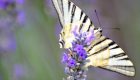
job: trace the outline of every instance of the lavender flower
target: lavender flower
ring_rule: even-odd
[[[25,13],[22,9],[24,1],[25,0],[0,0],[0,9],[1,9],[7,13],[8,15],[6,16],[11,16],[11,18],[16,18],[17,22],[19,22],[20,25],[22,21],[24,24],[25,18]]]
[[[75,44],[77,45],[72,47],[74,47],[74,51],[76,51],[78,53],[83,50],[84,46],[83,48],[83,45]]]
[[[66,67],[65,68],[65,73],[69,76],[65,79],[68,80],[86,80],[86,73],[87,69],[85,68],[84,67],[85,63],[86,64],[87,53],[85,49],[84,48],[89,45],[91,44],[91,43],[94,39],[94,34],[93,30],[91,30],[88,32],[77,32],[76,28],[74,31],[73,29],[73,33],[76,39],[76,41],[75,39],[72,43],[72,47],[69,49],[68,49],[67,53],[64,53],[62,58],[62,62],[64,63]]]
[[[13,29],[15,28],[12,28],[16,25],[21,25],[21,22],[22,24],[25,20],[25,12],[21,9],[23,5],[22,5],[24,2],[24,0],[0,0],[0,16],[1,14],[0,19],[0,32],[1,30],[0,34],[1,32],[0,37],[0,53],[4,53],[8,51],[8,52],[10,51],[14,51],[16,48],[16,40],[14,36]]]
[[[75,66],[76,68],[76,60],[72,58],[70,58],[68,62],[68,67],[74,68]]]
[[[75,44],[77,45],[73,46],[74,50],[73,51],[77,53],[78,59],[78,60],[82,59],[80,60],[84,60],[87,56],[85,49],[84,51],[84,46],[83,45]]]
[[[11,5],[12,5],[14,4],[14,0],[0,0],[0,7],[1,9],[5,9]]]
[[[24,4],[25,0],[16,0],[16,3],[20,5]]]
[[[13,66],[12,73],[13,71],[12,75],[12,79],[10,80],[22,80],[25,75],[26,77],[27,71],[27,67],[23,64],[14,64]]]
[[[68,58],[69,58],[67,53],[64,53],[62,59],[63,64],[64,63],[68,62]]]
[[[17,17],[17,19],[16,19],[18,23],[22,25],[23,24],[25,24],[25,12],[23,11],[19,11]]]
[[[85,32],[79,31],[78,33],[77,28],[77,26],[75,26],[75,27],[72,32],[73,32],[74,35],[77,41],[78,42],[83,45],[84,46],[90,45],[91,41],[93,41],[95,39],[94,34],[94,30],[92,28],[88,31],[90,32]],[[81,42],[79,42],[79,41],[80,41]]]
[[[84,61],[87,55],[86,56],[86,52],[85,54],[83,53],[79,53],[79,54],[75,52],[71,53],[71,52],[67,53],[64,53],[63,58],[62,59],[66,67],[65,68],[65,72],[68,76],[66,80],[82,80],[83,79],[84,80],[86,77],[85,72],[86,74],[86,70],[84,69],[83,68],[84,63],[85,65]],[[68,56],[69,55],[71,56]]]

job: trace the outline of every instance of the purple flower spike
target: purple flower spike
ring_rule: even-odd
[[[89,44],[95,39],[94,32],[93,30],[89,30],[91,31],[87,33],[86,38],[84,43],[87,43],[87,45],[91,45]]]
[[[0,0],[0,8],[2,9],[6,9],[9,5],[13,4],[14,1],[12,0]]]
[[[14,67],[14,74],[17,76],[23,76],[25,72],[23,71],[25,71],[23,67],[25,67],[20,64],[15,64]]]
[[[86,37],[85,43],[87,43],[87,45],[91,45],[90,44],[95,38],[95,37],[91,35],[92,36],[87,36],[87,39]]]
[[[0,1],[0,8],[5,9],[7,5],[2,1]]]
[[[79,58],[83,60],[85,60],[87,58],[87,54],[85,50],[81,50],[78,55],[79,55]]]
[[[84,49],[83,45],[76,44],[75,48],[74,49],[75,52],[77,53],[78,57],[79,58],[83,60],[87,57],[87,54],[85,50]]]
[[[25,0],[16,0],[16,3],[19,4],[24,4]]]
[[[95,39],[94,34],[94,32],[91,28],[89,32],[85,32],[79,31],[77,28],[79,27],[75,26],[72,30],[72,32],[75,38],[75,40],[73,40],[71,44],[72,44],[72,47],[69,49],[67,49],[71,52],[69,54],[68,52],[66,56],[66,53],[63,57],[63,61],[65,61],[65,63],[64,63],[66,66],[65,71],[68,75],[67,79],[65,80],[85,80],[86,78],[86,74],[85,74],[87,70],[88,69],[82,67],[86,64],[86,58],[88,57],[87,54],[86,50],[84,48],[89,45],[90,45],[93,40]],[[68,54],[70,56],[67,56]]]
[[[68,64],[68,66],[73,68],[74,67],[76,66],[76,60],[72,58],[70,58]]]
[[[78,38],[79,34],[77,31],[78,27],[79,26],[75,26],[72,30],[72,34],[73,32],[74,36],[77,36]]]
[[[62,63],[64,63],[68,62],[69,57],[67,53],[64,53],[62,59]]]
[[[74,51],[76,51],[78,53],[82,51],[84,47],[83,46],[83,45],[76,44],[75,49],[74,47]]]
[[[20,24],[24,24],[25,22],[25,12],[21,11],[19,11],[17,17],[17,22]]]

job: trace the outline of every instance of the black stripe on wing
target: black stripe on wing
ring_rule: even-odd
[[[120,54],[116,54],[109,57],[110,58],[116,58],[121,57],[127,55],[124,53],[118,53]]]
[[[94,53],[91,54],[94,55],[106,50],[106,48],[107,50],[109,46],[107,46]],[[91,56],[91,55],[90,54],[90,56]]]
[[[63,0],[61,0],[61,3],[60,3],[62,6],[61,10],[62,8],[62,14],[64,17],[64,9]]]
[[[85,24],[88,18],[89,19],[87,15],[84,15],[84,18],[82,22],[83,24],[81,25],[80,26],[79,31],[81,31],[81,30],[84,26],[83,27],[84,22]],[[87,30],[88,32],[93,24],[91,20],[90,21],[89,27],[88,25],[84,25],[87,26],[88,26],[88,29]],[[80,19],[80,21],[82,16],[83,18],[83,12],[81,12]]]
[[[112,48],[110,49],[115,49],[120,47],[118,46],[119,45],[115,46]]]
[[[86,23],[86,20],[89,19],[88,16],[79,8],[76,5],[69,1],[68,3],[68,10],[69,12],[68,12],[68,16],[70,16],[70,18],[71,20],[70,20],[70,23],[73,23],[74,20],[75,19],[75,16],[77,20],[79,19],[79,21],[82,21],[82,23]],[[80,25],[79,31],[83,28],[83,24],[82,25]],[[79,13],[80,14],[80,16],[79,15],[75,15],[75,13]],[[90,21],[90,24],[89,25],[92,25],[92,22]],[[76,10],[80,9],[79,11]],[[76,17],[79,16],[79,18]],[[82,19],[82,17],[85,17]],[[72,9],[70,9],[71,7]],[[70,13],[71,15],[69,15]],[[71,6],[72,6],[72,7]],[[80,11],[80,12],[79,11]],[[84,15],[83,14],[84,14]],[[89,27],[90,27],[90,26]]]
[[[92,21],[90,21],[90,24],[87,31],[89,32],[90,29],[92,25]]]
[[[71,13],[71,23],[73,23],[74,16],[75,16],[76,7],[77,6],[73,5]]]
[[[87,21],[88,17],[87,15],[86,15],[83,20],[82,22],[85,23]]]
[[[79,32],[80,32],[83,26],[83,24],[80,24]]]
[[[113,41],[108,45],[111,46],[115,44],[115,42]]]
[[[83,15],[83,11],[81,11],[80,18],[79,20],[81,20],[81,19]]]
[[[86,51],[90,52],[88,51],[92,50],[92,48],[103,42],[109,38],[104,38],[104,39],[96,43],[89,48],[90,49]]]
[[[62,6],[62,10],[64,21],[67,19],[71,19],[67,21],[71,21],[69,22],[65,22],[68,23],[74,23],[75,20],[73,19],[76,19],[76,22],[78,20],[83,23],[87,23],[88,18],[90,21],[90,23],[86,25],[88,25],[88,27],[87,31],[89,31],[91,26],[93,25],[92,22],[86,14],[77,6],[73,3],[74,2],[69,1],[65,4],[64,5],[64,0],[60,0],[62,1],[59,1]],[[79,31],[84,27],[85,26],[81,26],[80,30]],[[75,15],[75,13],[78,13],[80,15]],[[65,18],[64,15],[67,16],[69,17],[67,18]],[[68,13],[67,11],[67,9],[64,8],[68,8],[68,9]],[[68,14],[66,14],[67,12]],[[77,16],[78,16],[78,17],[77,18]],[[72,26],[71,25],[71,27],[72,27]],[[93,26],[93,28],[94,28],[94,27]]]
[[[134,71],[134,66],[130,65],[131,66],[126,66],[116,65],[118,66],[113,66],[111,67],[116,67],[120,69],[122,69],[128,71],[134,72],[135,70]]]
[[[119,60],[131,60],[127,57],[125,58]]]
[[[71,2],[68,1],[68,11],[70,11]]]
[[[127,56],[121,59],[118,60],[129,60],[128,56],[124,53],[126,52],[120,52],[122,53],[118,53],[113,55],[108,58],[108,59],[115,58],[119,58],[125,56]],[[111,48],[109,49],[112,50],[119,49],[120,48],[121,49],[114,41],[113,42],[109,44]],[[111,47],[112,46],[114,47]]]

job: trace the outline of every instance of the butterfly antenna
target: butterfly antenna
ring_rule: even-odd
[[[95,8],[95,13],[100,27],[101,27],[101,25],[97,12]]]
[[[101,28],[100,18],[99,20],[98,14],[95,8],[95,12],[98,22],[98,23]],[[108,29],[113,29],[120,30],[120,28],[110,28]]]

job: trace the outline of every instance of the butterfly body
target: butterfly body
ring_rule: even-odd
[[[94,33],[91,35],[94,35],[94,38],[89,44],[87,40],[88,45],[84,47],[88,54],[87,53],[88,57],[85,59],[89,61],[86,65],[85,63],[85,67],[93,66],[94,67],[98,67],[106,69],[113,71],[129,76],[134,76],[135,74],[135,70],[133,64],[129,58],[121,48],[112,40],[102,35],[102,29],[100,28],[96,28],[93,24],[92,22],[84,12],[78,7],[73,3],[67,0],[53,0],[54,5],[58,13],[60,20],[60,21],[62,25],[62,29],[59,35],[60,35],[59,44],[60,44],[60,48],[63,48],[68,49],[72,47],[72,43],[75,39],[76,41],[75,33],[74,33],[75,31],[77,36],[78,35],[85,33],[84,32]]]

